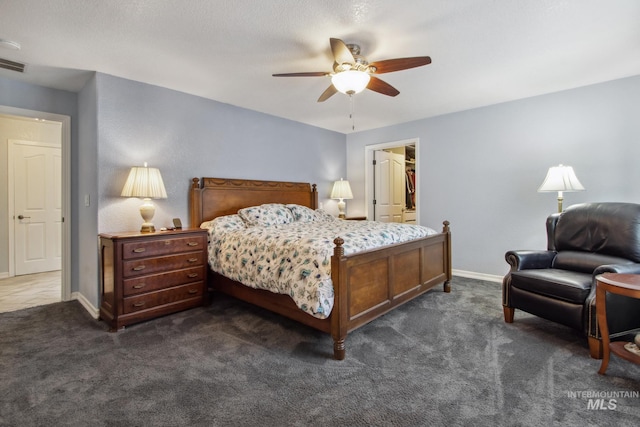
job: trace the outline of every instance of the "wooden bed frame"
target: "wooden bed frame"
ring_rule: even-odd
[[[334,306],[328,319],[318,319],[300,310],[289,296],[251,288],[209,270],[209,290],[222,292],[287,317],[331,335],[334,342],[334,358],[340,360],[345,358],[345,340],[348,333],[388,312],[394,308],[424,293],[438,284],[443,283],[444,292],[450,292],[451,268],[451,237],[448,221],[444,221],[442,233],[407,242],[345,256],[342,238],[336,238],[331,264],[331,275],[335,295]],[[234,214],[241,208],[269,203],[297,204],[317,209],[318,197],[315,184],[290,182],[211,178],[193,178],[190,190],[190,225],[197,228],[202,222],[220,216]]]

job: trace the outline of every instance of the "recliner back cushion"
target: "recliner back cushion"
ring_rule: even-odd
[[[556,223],[554,237],[555,247],[558,252],[565,251],[577,251],[592,252],[624,258],[636,262],[640,262],[640,204],[626,203],[587,203],[570,206],[562,213]]]
[[[591,274],[598,267],[603,265],[618,264],[628,264],[633,263],[629,259],[595,253],[572,251],[563,251],[558,253],[554,259],[552,267],[555,269],[559,269],[568,270]]]

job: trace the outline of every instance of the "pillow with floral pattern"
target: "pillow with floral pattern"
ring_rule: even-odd
[[[213,230],[222,232],[229,231],[234,231],[246,228],[246,225],[242,218],[237,214],[231,214],[233,215],[220,216],[209,222],[210,226],[205,228],[215,229]]]
[[[247,226],[260,226],[265,227],[274,225],[287,224],[293,222],[293,216],[290,210],[284,204],[272,203],[240,209],[237,214],[242,218]]]
[[[294,221],[299,222],[311,222],[316,221],[316,211],[308,207],[300,205],[294,204],[288,204],[287,207],[291,210]]]
[[[225,233],[245,229],[246,225],[240,216],[236,214],[231,214],[233,215],[221,216],[209,221],[203,222],[200,226],[201,229],[207,229],[209,236],[209,242],[215,245],[220,241],[220,239]]]
[[[332,215],[321,209],[318,209],[314,211],[315,217],[315,221],[322,222],[330,222],[335,221],[338,219]]]

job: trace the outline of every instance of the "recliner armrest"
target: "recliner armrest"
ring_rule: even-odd
[[[528,250],[513,250],[506,252],[505,257],[506,262],[511,266],[511,271],[517,271],[531,269],[540,269],[551,268],[554,259],[557,253],[554,251]]]
[[[617,334],[640,327],[640,300],[617,296],[607,295],[607,316],[609,319],[609,329],[610,333]],[[595,303],[596,291],[596,277],[600,274],[606,273],[635,274],[640,274],[640,263],[629,263],[627,264],[617,264],[603,265],[596,268],[593,273],[592,284],[590,292],[585,301],[585,325],[588,336],[600,339],[600,334],[597,319]]]
[[[633,274],[640,274],[640,263],[629,263],[627,264],[617,264],[601,265],[595,269],[592,275],[592,284],[590,292],[586,299],[586,306],[595,305],[596,287],[596,277],[601,274],[606,273]]]
[[[589,306],[595,304],[596,286],[596,277],[601,274],[606,273],[633,274],[640,274],[640,263],[630,263],[626,264],[617,264],[601,265],[595,269],[592,275],[592,284],[590,292],[586,299],[586,306]]]
[[[596,268],[593,273],[594,281],[595,285],[595,278],[597,275],[609,272],[613,273],[628,274],[640,274],[640,263],[629,263],[627,264],[617,264],[603,265]]]

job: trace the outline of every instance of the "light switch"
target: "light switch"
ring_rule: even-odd
[[[85,207],[89,207],[90,205],[90,196],[89,194],[85,194],[84,199],[84,201]]]

